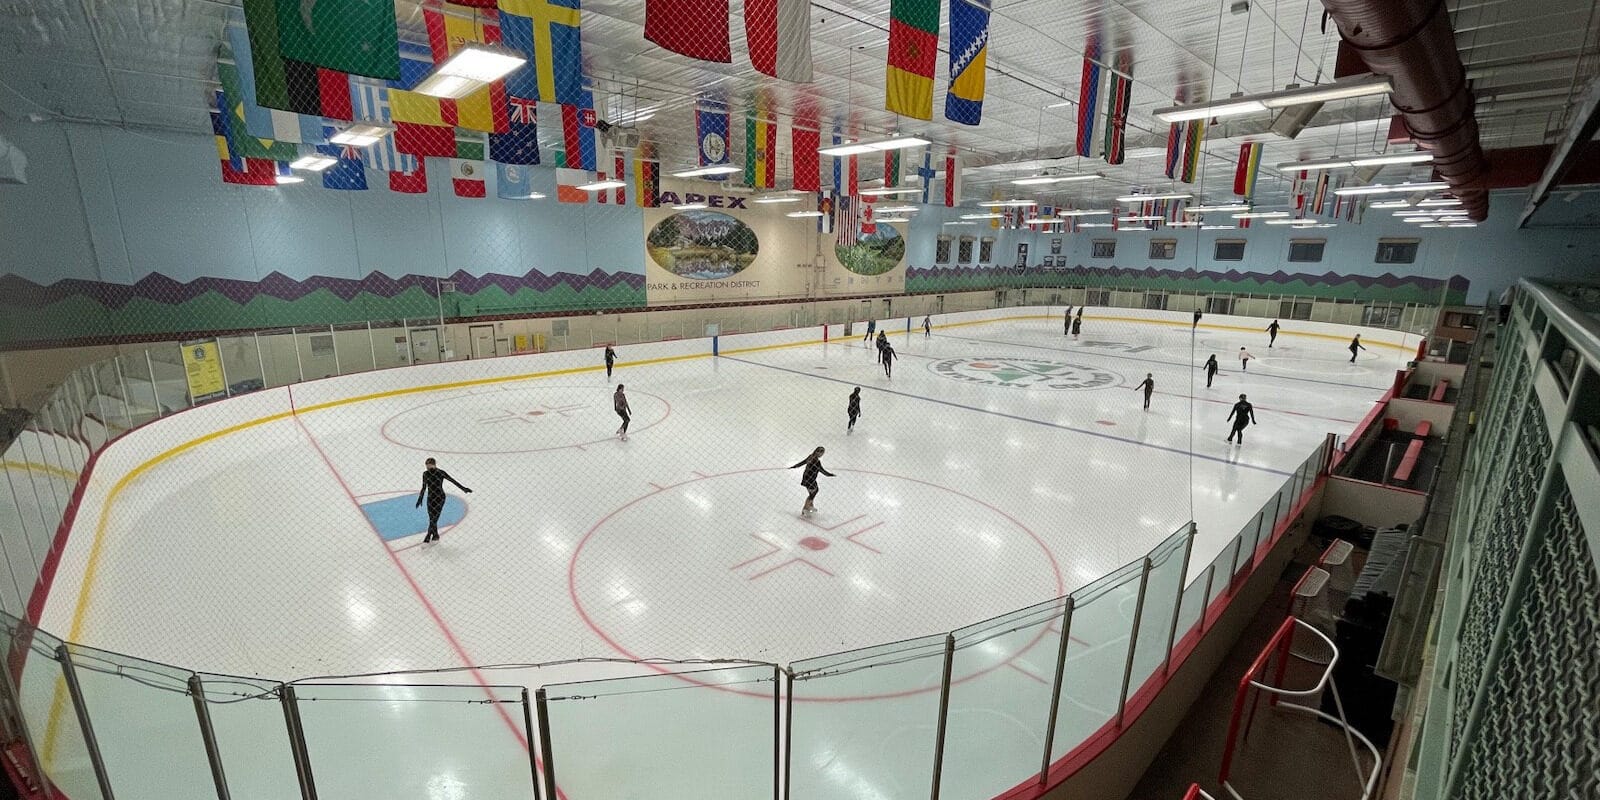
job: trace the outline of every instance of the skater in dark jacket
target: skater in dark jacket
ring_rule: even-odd
[[[616,433],[619,439],[627,441],[627,431],[631,418],[631,409],[624,392],[625,385],[619,384],[613,397],[614,410],[621,419],[621,425]]]
[[[428,529],[423,542],[427,543],[440,539],[437,524],[446,502],[446,496],[443,482],[448,481],[467,494],[473,493],[471,489],[462,485],[446,472],[436,466],[436,460],[430,457],[425,460],[425,469],[422,486],[416,501],[416,507],[421,507],[425,497],[427,502]]]
[[[1273,347],[1280,327],[1279,323],[1276,319],[1265,329],[1269,334],[1269,349]]]
[[[1081,308],[1079,316],[1075,317],[1072,324],[1071,331],[1074,340],[1078,339],[1081,329],[1082,323]]]
[[[1349,345],[1348,349],[1351,353],[1350,363],[1355,363],[1358,351],[1367,349],[1361,343],[1359,334],[1356,334]]]
[[[803,516],[815,512],[814,499],[819,491],[817,479],[818,474],[833,477],[837,477],[832,473],[827,471],[821,462],[821,458],[825,452],[825,447],[818,446],[808,457],[793,465],[789,469],[805,467],[800,484],[809,491],[801,512]]]
[[[876,330],[876,323],[874,318],[873,320],[868,320],[866,334],[863,340],[864,344],[871,341]]]
[[[613,348],[608,344],[604,350],[604,359],[606,368],[606,372],[608,379],[612,376],[614,363],[616,359],[616,354]]]
[[[1208,359],[1202,367],[1206,374],[1207,388],[1211,388],[1213,380],[1219,370],[1219,365],[1215,354],[1211,354]]]
[[[1202,312],[1197,309],[1193,313],[1193,317],[1192,330],[1197,330],[1198,324],[1202,317]]]
[[[1136,390],[1143,389],[1144,393],[1144,402],[1143,406],[1144,410],[1149,411],[1151,400],[1155,387],[1155,383],[1153,379],[1153,373],[1147,373],[1146,379],[1134,388]]]
[[[860,387],[855,387],[849,396],[847,404],[847,410],[848,420],[847,433],[852,432],[857,420],[861,413],[860,400]]]
[[[881,353],[881,360],[885,371],[886,377],[892,377],[892,363],[897,357],[896,350],[885,340]]]
[[[923,327],[926,339],[931,337],[931,316],[925,316],[923,323]]]
[[[1247,426],[1256,422],[1253,413],[1253,406],[1247,400],[1245,394],[1240,394],[1238,402],[1234,404],[1227,419],[1234,423],[1227,440],[1230,444],[1237,436],[1238,444],[1242,445],[1243,439],[1242,433]]]
[[[1071,325],[1073,318],[1072,306],[1068,305],[1064,315],[1064,321],[1063,336],[1070,335]]]
[[[884,353],[885,349],[889,344],[885,331],[879,331],[875,343],[877,354],[876,360],[880,363],[884,360]]]

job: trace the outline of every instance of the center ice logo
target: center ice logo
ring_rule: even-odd
[[[929,368],[937,374],[955,380],[991,385],[1037,389],[1066,390],[1090,390],[1121,384],[1121,377],[1113,373],[1093,367],[1029,358],[953,358],[932,363]]]

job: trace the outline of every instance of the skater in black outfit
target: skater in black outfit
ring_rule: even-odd
[[[866,334],[863,340],[864,344],[871,340],[876,330],[876,324],[875,319],[868,321]]]
[[[1149,411],[1151,400],[1155,387],[1155,383],[1153,379],[1153,373],[1147,373],[1146,379],[1134,388],[1137,390],[1142,388],[1144,392],[1144,402],[1143,406],[1144,410]]]
[[[1198,309],[1196,309],[1193,314],[1192,330],[1197,330],[1198,324],[1202,317],[1202,312]]]
[[[1082,322],[1081,309],[1080,310],[1079,316],[1074,318],[1071,328],[1071,333],[1075,341],[1078,338],[1081,331]]]
[[[604,359],[606,368],[606,372],[608,379],[612,376],[613,367],[616,357],[616,353],[610,345],[607,345],[604,350]]]
[[[1213,379],[1220,369],[1215,354],[1211,354],[1208,359],[1202,367],[1206,374],[1207,388],[1211,388]]]
[[[1356,334],[1352,340],[1348,348],[1351,353],[1350,363],[1355,363],[1358,351],[1359,350],[1367,350],[1361,343],[1359,334]]]
[[[428,529],[423,542],[427,543],[440,539],[437,524],[446,502],[446,496],[443,482],[448,481],[467,494],[473,493],[471,489],[462,485],[447,473],[436,466],[436,460],[430,457],[426,459],[422,487],[417,498],[416,507],[421,507],[425,496],[427,501]]]
[[[885,372],[886,377],[892,377],[892,363],[897,357],[896,352],[890,344],[885,340],[882,347],[881,354],[881,359]]]
[[[814,499],[819,491],[817,479],[818,474],[833,477],[837,477],[832,473],[827,471],[821,462],[821,458],[825,451],[824,447],[818,446],[808,457],[793,465],[789,469],[805,467],[800,484],[808,490],[808,495],[801,511],[802,515],[815,512]]]
[[[857,420],[861,413],[860,402],[860,387],[855,387],[849,396],[847,404],[847,411],[848,419],[847,434],[853,432],[853,428]]]
[[[614,410],[621,419],[621,425],[615,434],[623,441],[627,441],[627,431],[631,418],[631,409],[628,401],[624,393],[624,385],[619,384],[614,394],[613,400]]]
[[[1269,349],[1273,347],[1280,327],[1279,323],[1276,319],[1265,329],[1269,334]]]
[[[1237,436],[1238,444],[1242,445],[1243,439],[1243,431],[1247,426],[1256,422],[1253,413],[1253,406],[1247,400],[1245,394],[1241,394],[1238,402],[1234,404],[1228,417],[1233,423],[1232,430],[1226,440],[1231,443]]]
[[[931,316],[925,316],[923,323],[923,327],[926,339],[931,337]]]
[[[883,362],[885,349],[889,344],[885,331],[879,331],[875,343],[877,351],[877,360],[879,363]]]
[[[1070,335],[1071,325],[1073,318],[1072,307],[1068,305],[1065,312],[1064,319],[1064,323],[1063,336]]]

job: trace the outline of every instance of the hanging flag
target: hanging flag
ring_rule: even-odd
[[[1091,40],[1083,60],[1077,119],[1076,151],[1079,156],[1087,157],[1092,155],[1094,122],[1098,109],[1101,68],[1097,62],[1100,54],[1099,43]]]
[[[215,145],[218,153],[223,181],[227,183],[246,185],[275,185],[277,172],[275,162],[264,159],[249,159],[240,157],[232,152],[229,144],[227,116],[224,112],[223,93],[216,92],[217,107],[210,111]]]
[[[618,205],[626,205],[626,187],[627,177],[626,156],[621,150],[613,151],[613,170],[611,174],[614,179],[625,184],[614,189],[614,203]]]
[[[836,196],[833,192],[818,190],[816,198],[817,203],[816,210],[821,215],[817,217],[817,232],[823,234],[832,234],[835,228]]]
[[[695,59],[723,63],[731,63],[731,50],[728,30],[729,12],[729,0],[645,0],[645,38],[667,50]]]
[[[242,158],[258,158],[276,161],[292,161],[299,156],[298,147],[294,144],[251,136],[247,130],[242,101],[227,92],[225,88],[217,93],[220,103],[219,107],[223,112],[231,152]]]
[[[859,206],[860,198],[849,196],[836,196],[835,201],[835,223],[836,243],[847,247],[856,244],[859,236],[861,223]]]
[[[247,132],[252,136],[286,142],[317,143],[326,141],[320,116],[320,103],[317,113],[309,115],[264,107],[259,104],[255,74],[247,30],[234,25],[228,29],[228,43],[221,48],[218,67],[219,79],[228,94],[242,100]]]
[[[936,68],[938,52],[940,0],[890,0],[890,28],[889,32],[885,108],[893,113],[924,120],[932,120],[933,79]]]
[[[481,11],[452,3],[429,0],[422,8],[434,65],[442,65],[463,48],[475,44],[498,44],[501,37],[497,14],[494,10]],[[448,123],[467,129],[492,133],[503,133],[507,130],[505,80],[498,80],[460,99],[439,99],[443,118]]]
[[[1118,55],[1118,70],[1110,73],[1106,119],[1106,126],[1104,145],[1104,155],[1108,164],[1116,165],[1124,163],[1125,153],[1124,141],[1128,115],[1130,110],[1132,82],[1128,72],[1131,68],[1131,61],[1126,50]]]
[[[961,168],[961,161],[958,154],[947,154],[945,161],[944,207],[956,207],[960,205],[962,189]]]
[[[327,144],[316,146],[316,153],[337,159],[336,164],[324,170],[321,174],[323,187],[328,189],[364,191],[368,189],[367,177],[360,149],[350,145]]]
[[[769,188],[775,186],[776,123],[769,118],[765,109],[753,106],[746,111],[745,130],[745,144],[744,185],[759,188]]]
[[[427,192],[426,179],[420,158],[396,150],[397,133],[367,147],[363,160],[374,168],[388,173],[390,189],[395,192],[419,194]],[[350,87],[355,118],[388,126],[392,124],[388,95],[388,88],[371,82],[351,80]]]
[[[529,166],[517,164],[496,163],[496,195],[502,199],[530,199],[535,192],[533,182],[534,170]]]
[[[1170,179],[1177,179],[1182,162],[1182,155],[1184,139],[1183,125],[1179,123],[1172,123],[1169,127],[1167,140],[1164,175]]]
[[[703,105],[696,105],[695,116],[698,146],[699,166],[707,166],[725,164],[729,163],[729,115],[725,105],[714,101],[705,101]]]
[[[538,144],[536,119],[537,107],[535,100],[510,96],[506,101],[509,110],[506,115],[508,125],[505,133],[489,134],[489,158],[493,161],[506,164],[533,165],[540,163],[540,153]]]
[[[393,79],[399,76],[396,11],[393,0],[364,0],[356,3],[318,2],[314,0],[276,0],[278,50],[284,57],[348,73],[383,79]]]
[[[1303,212],[1305,201],[1306,180],[1308,173],[1302,169],[1293,173],[1291,179],[1290,193],[1292,200],[1292,206],[1298,212]],[[1302,213],[1296,216],[1304,216]]]
[[[859,203],[860,213],[860,233],[863,235],[870,235],[876,233],[877,227],[874,218],[874,213],[873,208],[869,201],[863,198]]]
[[[1247,142],[1241,145],[1236,170],[1233,189],[1235,194],[1247,199],[1252,197],[1258,176],[1263,147],[1261,142]]]
[[[858,156],[833,156],[833,190],[836,197],[855,197],[858,193]],[[832,145],[838,145],[843,143],[842,131],[839,125],[835,123],[832,133]]]
[[[1197,178],[1204,138],[1205,121],[1199,119],[1188,121],[1185,136],[1185,151],[1181,181],[1192,185]]]
[[[580,0],[498,0],[501,44],[522,54],[527,63],[506,77],[506,90],[511,95],[555,103],[580,104],[582,88],[582,55],[580,19]]]
[[[597,170],[596,123],[593,95],[590,90],[583,90],[580,105],[561,104],[563,140],[569,167],[592,171]]]
[[[482,198],[486,196],[484,146],[483,141],[471,140],[458,140],[455,157],[450,160],[452,184],[456,196],[470,198]]]
[[[558,166],[556,170],[557,196],[558,201],[562,203],[569,203],[586,204],[589,200],[589,192],[576,188],[591,182],[593,178],[593,173],[580,169]],[[558,155],[558,164],[565,163],[565,153],[561,151]]]
[[[431,57],[425,49],[408,46],[402,49],[401,72],[400,78],[388,82],[387,103],[395,129],[394,137],[397,150],[421,157],[453,157],[455,150],[455,132],[453,122],[446,121],[440,99],[412,91],[433,69]],[[355,87],[367,83],[352,78],[351,85]]]
[[[900,186],[902,169],[901,149],[884,151],[885,161],[882,181],[885,188],[895,188]]]
[[[636,202],[640,207],[651,208],[659,207],[659,199],[660,191],[659,184],[660,166],[659,161],[636,158],[634,163],[635,189]]]
[[[985,90],[987,49],[992,0],[949,0],[949,21],[950,31],[949,84],[946,95],[945,118],[966,125],[980,124]]]
[[[798,191],[818,191],[820,187],[820,170],[818,149],[820,145],[820,132],[815,128],[802,125],[815,125],[815,119],[805,123],[797,120],[791,128],[792,188]]]
[[[768,76],[799,83],[810,83],[813,78],[812,56],[810,41],[811,14],[809,0],[744,0],[744,20],[749,57],[756,70]]]
[[[1310,214],[1320,215],[1324,213],[1324,207],[1329,185],[1330,175],[1325,169],[1320,174],[1316,182],[1310,209]]]
[[[233,43],[234,54],[239,60],[250,62],[256,91],[255,102],[261,106],[313,116],[351,120],[347,73],[284,57],[279,50],[277,12],[275,0],[245,0],[243,4],[247,25],[246,48]]]
[[[929,144],[924,147],[922,162],[916,173],[920,181],[921,187],[920,203],[927,206],[931,201],[931,187],[938,174],[933,166],[932,157],[933,144]]]

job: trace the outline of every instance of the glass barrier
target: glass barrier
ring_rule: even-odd
[[[170,342],[149,347],[146,351],[152,375],[157,408],[163,416],[191,406],[186,369],[182,362],[181,348],[178,343]]]
[[[1184,581],[1191,541],[1190,526],[1186,526],[1159,546],[1149,557],[1151,566],[1138,616],[1138,628],[1130,678],[1126,683],[1129,695],[1138,691],[1150,677],[1163,667],[1168,657]]]
[[[1212,581],[1206,604],[1208,609],[1214,604],[1218,597],[1231,592],[1232,581],[1231,576],[1235,574],[1235,567],[1241,545],[1240,539],[1236,535],[1211,562],[1214,577]]]
[[[258,357],[263,376],[264,387],[269,388],[283,386],[304,380],[300,367],[293,332],[263,332],[256,335]]]
[[[257,337],[252,335],[233,337],[223,337],[219,339],[219,348],[230,394],[240,394],[258,390],[265,387],[264,371]]]
[[[21,663],[21,675],[17,682],[18,703],[44,775],[62,794],[75,800],[102,797],[82,731],[56,654],[63,643],[48,633],[7,620],[13,651],[7,665]]]
[[[1261,543],[1270,538],[1272,531],[1267,522],[1266,511],[1258,513],[1244,525],[1239,534],[1240,548],[1233,573],[1236,577],[1248,571],[1254,564]]]
[[[1123,677],[1127,669],[1133,631],[1133,621],[1144,563],[1142,559],[1131,563],[1072,593],[1074,608],[1066,655],[1066,663],[1057,711],[1057,727],[1052,742],[1051,762],[1057,761],[1103,727],[1116,721]]]
[[[239,800],[288,800],[296,796],[297,779],[280,691],[281,685],[270,681],[201,673],[199,677],[199,694],[204,700],[223,770],[232,798]]]
[[[772,665],[750,665],[688,672],[549,685],[543,691],[553,754],[553,774],[559,791],[570,797],[647,797],[665,800],[698,800],[702,798],[756,798],[777,796],[779,667]]]
[[[1203,618],[1206,609],[1205,605],[1209,592],[1211,582],[1215,579],[1214,567],[1209,566],[1188,583],[1184,590],[1178,613],[1177,622],[1174,638],[1174,647],[1187,636],[1203,626]]]
[[[369,326],[362,324],[350,326],[337,326],[332,332],[332,341],[337,367],[337,374],[348,374],[374,370],[376,363],[376,344]]]

